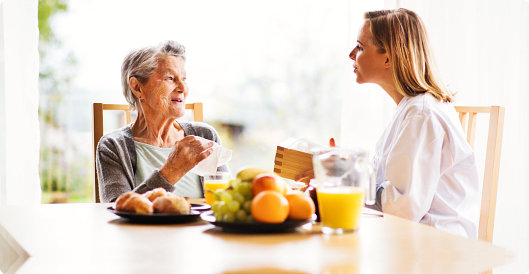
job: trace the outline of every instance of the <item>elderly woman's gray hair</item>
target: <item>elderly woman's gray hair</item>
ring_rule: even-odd
[[[179,43],[174,41],[167,41],[156,47],[148,47],[132,51],[125,58],[122,65],[121,73],[123,93],[128,103],[133,109],[137,109],[138,99],[132,92],[129,85],[129,81],[131,77],[136,77],[141,84],[145,83],[153,74],[158,65],[158,57],[166,55],[179,56],[185,58],[185,47]]]

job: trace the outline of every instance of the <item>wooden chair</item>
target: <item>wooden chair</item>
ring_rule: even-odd
[[[470,145],[474,148],[474,144],[476,131],[476,118],[478,114],[489,114],[489,124],[487,140],[483,182],[482,189],[482,194],[478,234],[478,239],[483,240],[488,242],[492,242],[493,238],[494,223],[500,163],[502,142],[504,116],[505,108],[498,106],[483,107],[467,106],[456,106],[455,109],[459,114],[459,118]]]
[[[95,167],[95,163],[97,148],[99,141],[104,134],[103,123],[103,111],[124,111],[124,117],[123,122],[121,126],[131,123],[131,110],[129,105],[119,104],[113,104],[93,103],[93,138],[94,160],[94,177],[95,175],[94,190],[96,204],[100,202],[97,172]],[[185,108],[191,110],[193,115],[193,120],[199,122],[203,122],[203,103],[189,103],[191,104],[186,104]]]

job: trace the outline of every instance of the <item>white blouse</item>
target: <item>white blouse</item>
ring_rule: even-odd
[[[413,97],[404,97],[398,105],[393,120],[383,134],[377,145],[374,160],[377,170],[377,185],[383,188],[379,201],[383,212],[429,225],[442,230],[470,238],[477,238],[477,226],[479,215],[480,197],[479,193],[480,183],[473,150],[467,142],[455,110],[451,104],[439,102],[430,93]]]

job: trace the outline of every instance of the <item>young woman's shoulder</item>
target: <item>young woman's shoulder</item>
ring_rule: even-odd
[[[450,103],[439,102],[436,98],[426,92],[425,94],[418,95],[413,97],[407,97],[405,102],[404,111],[406,112],[406,116],[422,116],[426,117],[437,116],[446,112],[450,112],[453,107]]]

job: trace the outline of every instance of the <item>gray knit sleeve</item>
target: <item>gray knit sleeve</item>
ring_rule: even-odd
[[[130,155],[126,152],[126,148],[120,145],[119,140],[108,136],[104,136],[100,141],[97,148],[96,157],[96,166],[99,185],[99,190],[101,202],[114,202],[121,194],[132,190],[133,186],[133,182],[130,178],[130,174],[133,174],[132,165],[125,163],[130,162]]]
[[[143,193],[158,187],[162,187],[171,192],[174,191],[174,186],[166,181],[160,174],[157,169],[143,182],[134,189],[134,165],[136,158],[134,144],[129,135],[128,129],[124,129],[108,134],[102,137],[98,145],[96,155],[96,166],[98,177],[100,197],[101,202],[114,202],[120,195],[129,191],[134,191],[139,193]]]
[[[173,192],[175,187],[173,185],[166,181],[166,180],[160,173],[158,169],[157,169],[139,185],[135,188],[132,190],[134,191],[141,194],[153,189],[160,187],[164,188],[165,190],[169,192]]]

